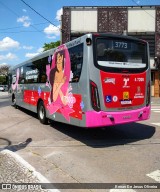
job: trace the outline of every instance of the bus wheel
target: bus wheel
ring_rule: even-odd
[[[17,108],[15,95],[13,95],[12,98],[12,103],[15,108]]]
[[[38,105],[38,112],[37,110],[38,114],[38,117],[41,123],[43,124],[47,124],[48,122],[48,120],[46,116],[46,112],[45,107],[43,103],[43,101],[40,101]]]

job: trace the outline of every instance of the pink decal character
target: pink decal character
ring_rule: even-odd
[[[47,74],[50,71],[49,77],[49,81],[51,86],[50,101],[51,101],[47,107],[50,113],[50,114],[54,114],[56,111],[60,110],[60,111],[67,121],[70,121],[70,114],[74,112],[74,111],[69,103],[69,98],[71,94],[69,91],[70,91],[69,85],[70,73],[70,59],[68,50],[66,46],[65,45],[61,45],[56,51],[53,56],[51,69],[49,71],[49,67],[47,70]]]
[[[12,88],[14,91],[17,87],[18,89],[18,83],[20,74],[19,67],[16,72],[16,79],[13,83],[12,81]]]

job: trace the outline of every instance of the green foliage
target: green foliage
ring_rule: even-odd
[[[60,41],[55,41],[57,42],[45,43],[43,47],[44,51],[49,50],[53,48],[55,48],[59,46],[60,45]]]
[[[0,65],[0,84],[4,84],[2,85],[7,84],[8,80],[8,73],[10,66],[8,65]]]
[[[6,80],[6,76],[0,76],[0,84],[6,84],[7,83]]]

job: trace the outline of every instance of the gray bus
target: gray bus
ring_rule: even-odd
[[[10,92],[13,105],[25,108],[38,114],[38,117],[41,123],[46,123],[48,119],[73,125],[89,128],[107,126],[145,120],[150,117],[150,79],[149,48],[148,43],[142,40],[126,36],[109,34],[94,33],[90,33],[73,40],[56,48],[45,52],[12,68],[9,75],[10,83]]]

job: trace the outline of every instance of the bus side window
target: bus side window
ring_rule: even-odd
[[[44,75],[41,75],[40,83],[46,83],[47,79],[47,75],[46,74],[42,74]]]
[[[73,77],[70,82],[78,82],[80,78],[82,68],[83,60],[83,44],[80,44],[71,48],[69,48],[70,59],[71,63],[71,70],[73,74]]]
[[[34,62],[29,62],[31,63],[27,63],[25,66],[25,73],[26,77],[25,75],[26,82],[27,84],[32,83],[38,83],[38,78],[39,70],[35,64],[34,66]]]
[[[47,79],[46,70],[46,66],[48,63],[48,57],[43,57],[45,58],[42,58],[33,62],[34,66],[38,69],[38,76],[37,83],[46,83]]]

